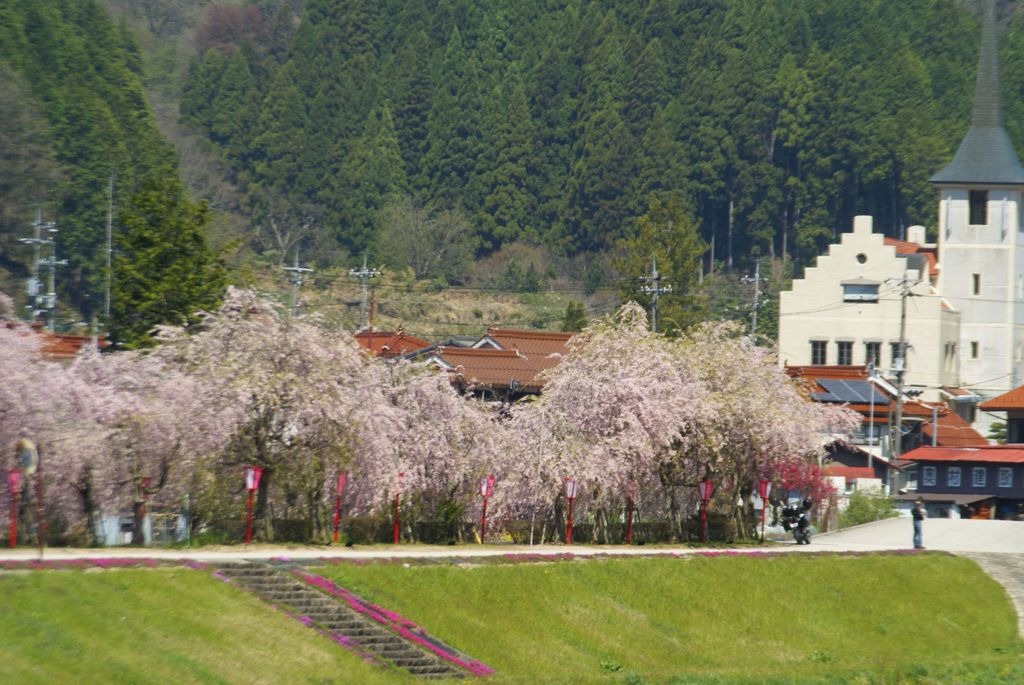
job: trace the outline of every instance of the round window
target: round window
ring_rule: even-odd
[[[859,253],[856,257],[858,263],[863,264],[867,261],[867,256],[863,253]]]

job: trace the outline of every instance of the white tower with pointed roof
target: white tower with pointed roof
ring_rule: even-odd
[[[960,314],[960,384],[985,397],[993,397],[1024,382],[1024,224],[1021,219],[1024,171],[1003,126],[998,58],[996,17],[992,0],[983,0],[982,36],[971,125],[952,161],[930,179],[940,193],[938,225],[939,291]]]

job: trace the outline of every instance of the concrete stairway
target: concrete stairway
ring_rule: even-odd
[[[403,669],[417,676],[428,678],[464,677],[468,674],[456,665],[443,660],[412,643],[326,594],[302,582],[289,573],[261,563],[231,563],[218,566],[221,575],[245,589],[253,592],[266,601],[296,615],[301,621],[330,635],[339,642],[367,659],[381,664]]]

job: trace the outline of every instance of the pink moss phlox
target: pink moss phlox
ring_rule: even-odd
[[[454,650],[431,638],[427,632],[418,625],[396,613],[379,606],[366,602],[346,589],[325,578],[296,569],[294,573],[305,582],[318,588],[329,594],[342,600],[352,609],[383,625],[407,640],[417,644],[445,660],[455,664],[479,676],[486,676],[494,673],[494,669],[478,661],[465,659]]]
[[[182,559],[181,562],[186,568],[197,570],[206,570],[209,566],[207,563],[194,560],[186,559]]]
[[[224,575],[219,569],[212,574],[213,577],[218,579],[226,583],[230,584],[234,584],[234,581],[226,575]]]

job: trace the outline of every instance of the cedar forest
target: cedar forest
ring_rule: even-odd
[[[146,343],[153,324],[180,321],[219,299],[237,253],[255,254],[267,267],[280,265],[299,246],[321,267],[356,265],[367,252],[373,261],[451,286],[465,282],[471,262],[518,243],[535,246],[553,256],[554,270],[528,273],[520,280],[566,278],[592,289],[618,284],[622,295],[644,301],[634,284],[654,256],[673,291],[661,303],[677,323],[707,319],[711,273],[747,273],[758,260],[779,286],[805,266],[861,212],[892,236],[913,223],[934,226],[934,192],[926,180],[950,158],[968,123],[978,36],[974,3],[924,0],[646,0],[494,0],[254,0],[250,2],[9,0],[0,12],[0,261],[6,290],[13,292],[27,273],[27,250],[18,244],[38,202],[60,225],[61,256],[70,260],[58,290],[84,319],[102,311],[108,181],[113,177],[116,206],[111,337],[129,346]],[[109,5],[146,20],[154,36],[190,15],[195,23],[192,60],[180,88],[178,125],[202,137],[226,180],[237,188],[248,231],[235,243],[213,249],[205,232],[212,210],[179,181],[179,158],[161,135],[146,97],[146,66],[129,22],[106,13]],[[1003,2],[1000,7],[1008,132],[1023,150],[1024,47],[1015,2]],[[432,227],[429,245],[446,259],[423,259],[408,238],[416,222]]]

